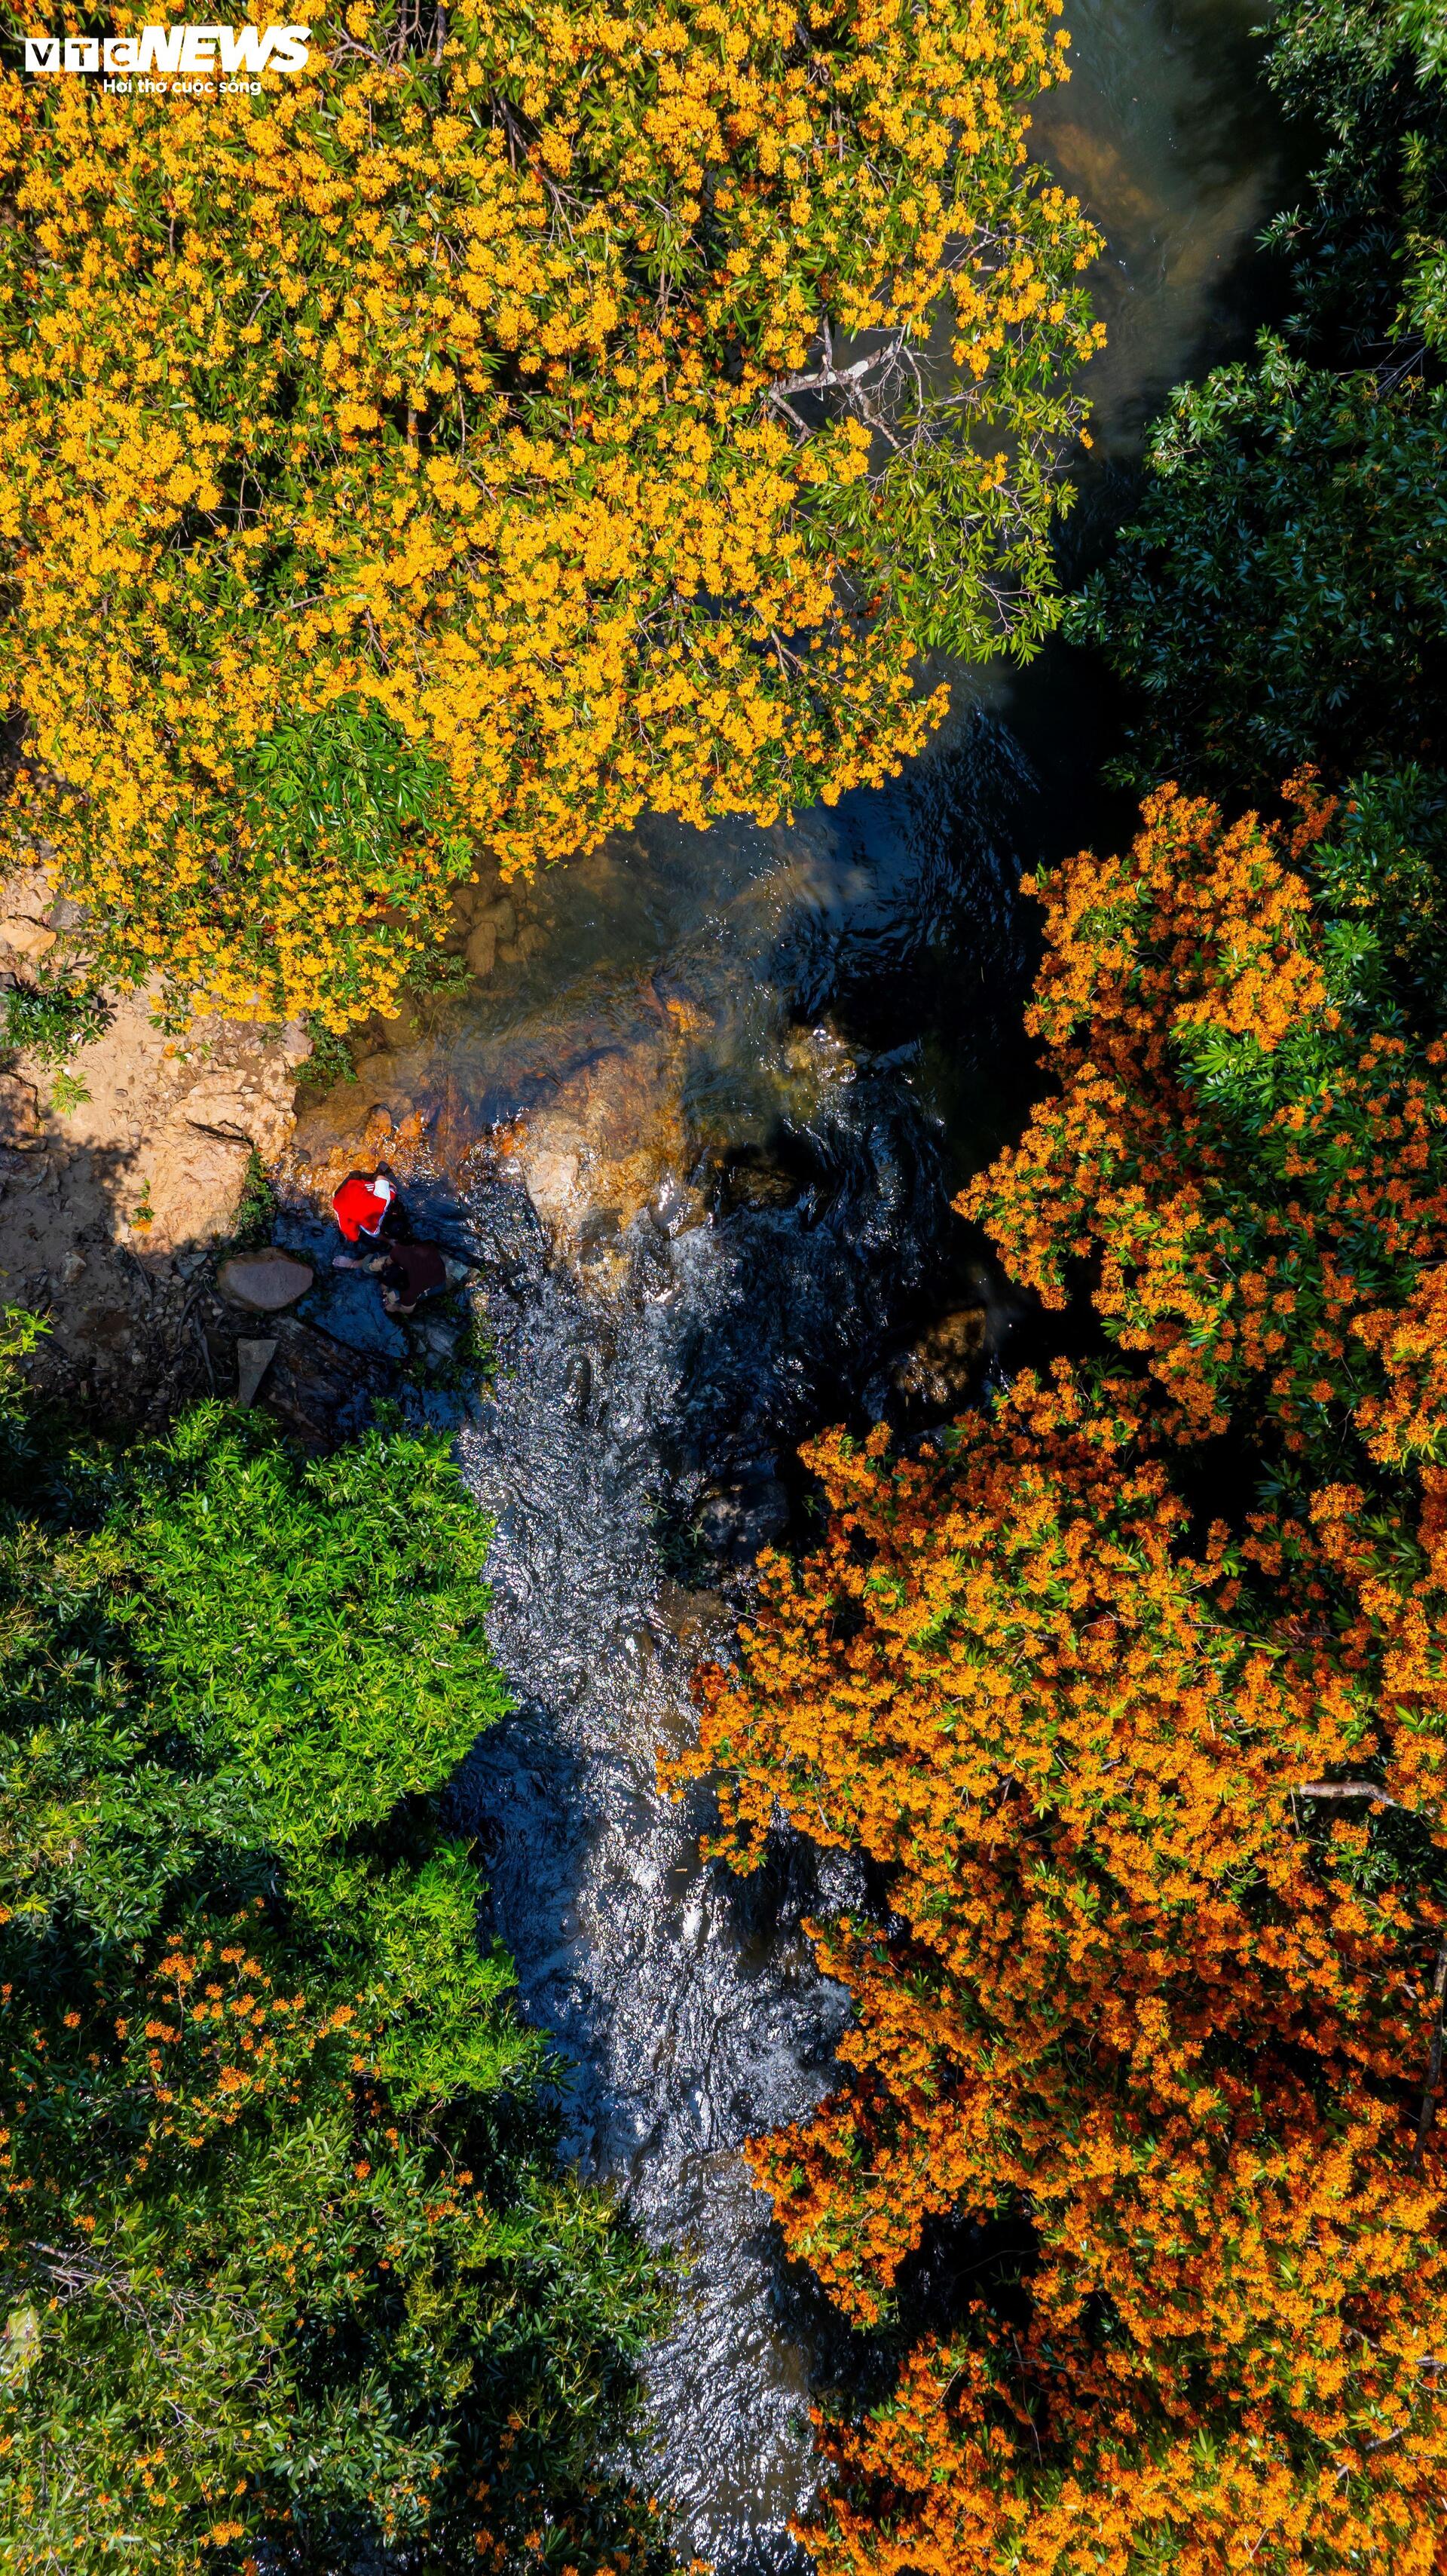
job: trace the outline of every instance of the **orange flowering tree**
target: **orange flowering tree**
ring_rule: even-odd
[[[1444,2534],[1447,2143],[1435,2118],[1447,1969],[1447,1503],[1439,1288],[1447,1247],[1442,1054],[1391,1001],[1391,964],[1352,901],[1359,820],[1296,784],[1289,832],[1161,792],[1125,858],[1079,858],[1040,883],[1048,934],[1033,1016],[1052,1083],[1021,1144],[965,1195],[1014,1270],[1054,1303],[1078,1286],[1120,1354],[1094,1373],[1058,1367],[908,1454],[834,1433],[806,1452],[829,1504],[824,1544],[800,1565],[770,1558],[735,1672],[704,1675],[702,1743],[685,1772],[721,1771],[721,1852],[749,1867],[778,1809],[814,1840],[864,1850],[883,1872],[887,1911],[812,1928],[819,1961],[855,1998],[842,2086],[813,2117],[752,2151],[789,2244],[859,2324],[889,2326],[931,2224],[968,2217],[1012,2242],[943,2331],[905,2349],[893,2398],[862,2421],[825,2426],[834,2484],[808,2540],[824,2570],[1257,2571],[1440,2571]]]
[[[0,546],[5,561],[0,679],[27,716],[31,821],[95,923],[107,972],[163,971],[179,999],[250,1011],[312,1011],[334,1028],[388,1001],[444,922],[448,889],[486,849],[512,874],[590,844],[649,805],[700,823],[878,780],[921,743],[943,702],[915,689],[919,646],[1028,652],[1054,618],[1048,532],[1059,452],[1080,418],[1066,375],[1096,344],[1080,277],[1097,244],[1075,205],[1024,159],[1025,102],[1065,72],[1058,0],[949,0],[931,11],[705,0],[560,1],[540,12],[470,0],[419,35],[417,11],[358,0],[314,31],[310,64],[213,97],[118,95],[77,76],[0,82]]]
[[[1392,1462],[1404,1440],[1436,1456],[1447,1425],[1427,1420],[1447,1381],[1420,1375],[1447,1322],[1441,1262],[1447,1239],[1447,1046],[1420,1036],[1395,1000],[1376,915],[1350,900],[1361,871],[1360,804],[1331,805],[1303,782],[1289,791],[1300,817],[1283,848],[1253,813],[1228,826],[1212,804],[1164,789],[1145,802],[1142,831],[1126,857],[1099,861],[1086,852],[1040,881],[1048,948],[1026,1024],[1043,1042],[1052,1085],[1021,1140],[961,1200],[1007,1250],[1011,1270],[1057,1308],[1080,1277],[1113,1340],[1144,1359],[1170,1400],[1165,1422],[1182,1440],[1221,1432],[1248,1406],[1278,1428],[1287,1457],[1330,1468],[1354,1431]],[[1300,863],[1311,853],[1335,900],[1320,914]]]

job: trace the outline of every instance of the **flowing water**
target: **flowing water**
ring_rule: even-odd
[[[898,1354],[938,1311],[985,1296],[997,1334],[1009,1317],[948,1202],[951,1191],[1019,1124],[1031,1077],[1018,1022],[1030,951],[1013,900],[1020,868],[1119,822],[1092,783],[1114,722],[1109,693],[1079,657],[1053,647],[1023,676],[993,670],[959,679],[946,728],[897,786],[768,830],[650,823],[533,888],[490,980],[373,1056],[361,1070],[373,1097],[441,1095],[478,1128],[548,1096],[580,1064],[681,1028],[681,1107],[697,1191],[663,1192],[627,1231],[628,1293],[592,1297],[558,1264],[518,1182],[493,1174],[429,1214],[483,1262],[500,1367],[489,1400],[460,1438],[467,1477],[495,1523],[493,1638],[518,1707],[476,1750],[454,1794],[486,1857],[497,1927],[518,1961],[523,2009],[557,2035],[570,2151],[690,2266],[675,2328],[651,2359],[651,2475],[680,2511],[686,2543],[731,2571],[789,2563],[788,2523],[816,2493],[809,2393],[839,2360],[820,2310],[779,2265],[766,2202],[749,2187],[740,2142],[810,2107],[827,2087],[845,2000],[813,1971],[799,1919],[858,1899],[849,1866],[786,1841],[757,1881],[740,1883],[699,1862],[700,1806],[671,1807],[655,1788],[654,1750],[688,1734],[687,1673],[704,1652],[725,1652],[757,1545],[799,1521],[798,1440],[826,1420],[880,1411]],[[1250,0],[1071,0],[1075,78],[1038,111],[1034,141],[1107,235],[1096,287],[1111,346],[1091,370],[1097,444],[1076,523],[1088,549],[1119,515],[1144,422],[1172,380],[1248,343],[1258,290],[1249,239],[1287,183],[1278,137],[1254,78]]]

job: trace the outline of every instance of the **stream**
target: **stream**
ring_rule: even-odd
[[[746,1884],[699,1862],[700,1803],[676,1809],[657,1794],[655,1750],[688,1737],[690,1668],[728,1646],[758,1546],[801,1526],[796,1444],[824,1422],[897,1410],[908,1350],[943,1317],[978,1314],[970,1365],[991,1365],[1011,1322],[1008,1292],[949,1210],[950,1195],[1019,1125],[1033,1076],[1019,1021],[1032,935],[1015,902],[1020,870],[1122,825],[1127,813],[1094,784],[1117,722],[1109,685],[1081,656],[1052,645],[1029,670],[954,673],[952,714],[896,785],[767,829],[724,823],[706,835],[654,820],[517,895],[517,922],[486,981],[402,1025],[362,1070],[373,1100],[443,1098],[482,1133],[608,1051],[670,1047],[686,1156],[609,1245],[611,1294],[554,1259],[529,1193],[503,1164],[417,1205],[418,1221],[482,1264],[498,1368],[458,1443],[468,1481],[494,1524],[492,1637],[517,1708],[477,1746],[452,1792],[457,1820],[478,1842],[526,2014],[556,2035],[568,2153],[689,2265],[674,2329],[651,2356],[647,2473],[679,2516],[683,2545],[733,2576],[797,2562],[787,2526],[817,2492],[808,2411],[840,2336],[779,2260],[767,2201],[749,2187],[740,2142],[806,2110],[826,2091],[847,2001],[814,1971],[799,1920],[859,1901],[852,1864],[789,1842]],[[1107,235],[1095,286],[1110,345],[1088,370],[1096,443],[1065,545],[1068,568],[1100,551],[1127,502],[1144,424],[1173,380],[1248,348],[1265,292],[1250,241],[1293,177],[1253,64],[1252,0],[1070,0],[1074,79],[1038,108],[1033,140]]]

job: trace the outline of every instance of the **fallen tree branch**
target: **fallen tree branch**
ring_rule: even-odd
[[[1366,1799],[1408,1814],[1417,1812],[1393,1797],[1376,1783],[1353,1781],[1341,1783],[1312,1782],[1292,1785],[1290,1794],[1321,1799]]]

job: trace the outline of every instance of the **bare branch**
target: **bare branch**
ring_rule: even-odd
[[[1447,1935],[1444,1935],[1438,1951],[1432,1988],[1433,2028],[1428,2067],[1411,2161],[1413,2174],[1420,2174],[1425,2156],[1426,2143],[1433,2121],[1437,2086],[1440,2078],[1443,2052],[1443,2001],[1447,1988]]]
[[[1321,1799],[1367,1800],[1406,1813],[1418,1812],[1393,1797],[1378,1785],[1370,1782],[1353,1781],[1342,1783],[1312,1782],[1292,1785],[1290,1794]]]
[[[779,380],[768,389],[770,399],[813,390],[833,390],[849,395],[861,388],[869,375],[878,369],[893,367],[905,347],[904,334],[899,334],[891,342],[842,369],[836,368],[833,362],[831,329],[826,320],[822,328],[824,364],[812,371],[803,371]]]

